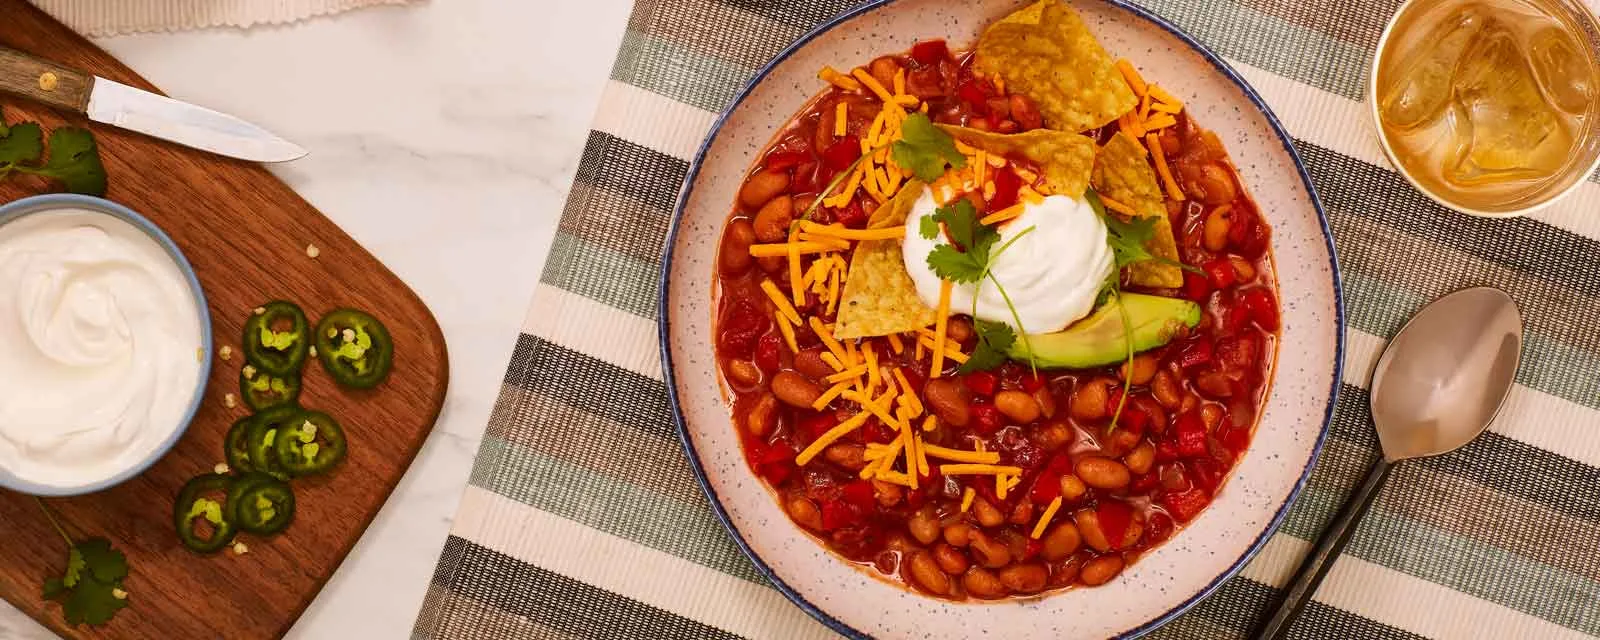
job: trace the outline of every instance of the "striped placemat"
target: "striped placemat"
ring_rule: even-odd
[[[1234,637],[1254,628],[1315,537],[1377,454],[1367,410],[1366,377],[1386,336],[1425,301],[1466,285],[1491,284],[1511,292],[1524,310],[1528,329],[1526,358],[1507,408],[1490,433],[1454,455],[1402,465],[1296,629],[1304,637],[1560,638],[1600,635],[1600,187],[1594,182],[1538,218],[1488,222],[1449,212],[1425,200],[1387,168],[1372,138],[1362,88],[1367,61],[1396,0],[1364,4],[1333,0],[1144,0],[1147,5],[1220,52],[1263,94],[1294,136],[1328,208],[1346,278],[1350,321],[1348,373],[1330,440],[1306,492],[1262,554],[1214,596],[1155,634],[1160,637]],[[414,633],[423,638],[820,638],[833,636],[763,583],[714,519],[673,432],[657,353],[654,287],[664,234],[687,164],[715,116],[757,68],[808,29],[853,4],[850,0],[639,0],[633,13],[545,271],[511,361],[470,482]]]

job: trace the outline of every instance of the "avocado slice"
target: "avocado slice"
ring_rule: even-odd
[[[1007,352],[1012,359],[1031,361],[1040,368],[1055,369],[1086,369],[1124,362],[1128,356],[1124,322],[1118,305],[1126,307],[1135,353],[1159,347],[1169,343],[1180,324],[1192,328],[1198,325],[1201,318],[1201,306],[1189,300],[1123,292],[1120,303],[1111,299],[1088,316],[1059,332],[1027,335],[1027,340],[1016,340]]]

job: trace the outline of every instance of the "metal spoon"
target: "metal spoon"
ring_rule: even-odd
[[[1277,610],[1262,627],[1257,638],[1283,639],[1338,557],[1387,479],[1392,466],[1402,460],[1446,454],[1471,442],[1493,421],[1511,388],[1519,362],[1522,342],[1521,316],[1513,300],[1506,293],[1494,288],[1471,288],[1444,296],[1417,313],[1390,342],[1376,365],[1371,382],[1371,410],[1383,455],[1304,561]]]

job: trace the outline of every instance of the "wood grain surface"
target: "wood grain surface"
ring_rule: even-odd
[[[75,538],[105,536],[129,556],[129,606],[104,628],[66,627],[59,606],[41,599],[43,579],[64,569],[67,549],[29,497],[0,491],[0,595],[56,632],[68,637],[192,639],[279,637],[287,631],[338,566],[386,500],[430,432],[442,405],[448,377],[445,341],[433,316],[406,284],[313,207],[259,166],[221,158],[105,126],[93,125],[109,177],[108,198],[138,211],[165,229],[192,262],[208,298],[216,344],[234,348],[232,361],[215,360],[203,407],[176,448],[148,472],[116,488],[85,497],[48,500]],[[301,303],[313,323],[324,312],[343,305],[369,310],[386,323],[395,341],[395,370],[386,383],[366,393],[340,390],[316,361],[308,361],[301,404],[328,412],[345,425],[350,443],[348,460],[332,476],[294,482],[298,503],[296,520],[287,532],[269,540],[243,535],[250,553],[198,556],[182,548],[173,531],[172,502],[182,483],[223,461],[223,434],[247,409],[224,407],[224,393],[237,393],[241,325],[252,307],[279,297]],[[0,45],[141,88],[155,89],[113,58],[22,0],[0,0]],[[84,127],[84,119],[36,105],[5,100],[6,121],[33,120],[52,128],[65,122]],[[46,183],[29,180],[0,183],[0,203],[51,190]],[[320,248],[318,259],[307,257],[307,245]]]

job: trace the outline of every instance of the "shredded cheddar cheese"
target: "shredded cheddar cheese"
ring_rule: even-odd
[[[915,416],[920,415],[925,411],[925,407],[914,391],[906,378],[900,368],[896,367],[892,372],[893,377],[902,389],[906,391],[901,397],[906,400],[911,407]]]
[[[936,311],[935,338],[932,345],[932,360],[930,378],[937,378],[941,375],[945,356],[945,337],[948,323],[953,285],[949,280],[941,280],[939,303]]]
[[[880,382],[881,373],[879,369],[877,356],[873,348],[872,342],[868,341],[862,345],[862,355],[865,361],[864,367],[868,377],[867,386],[867,393],[872,394]]]
[[[1023,204],[1019,203],[1006,208],[980,219],[980,224],[987,225],[991,225],[1010,220],[1019,216],[1024,212],[1025,208]]]
[[[920,435],[915,435],[915,439],[917,446],[917,469],[919,475],[931,475],[931,469],[926,454],[925,443]]]
[[[1148,118],[1150,107],[1150,96],[1147,92],[1141,99],[1137,112],[1137,118],[1141,123]]]
[[[898,334],[889,334],[887,338],[893,353],[897,355],[902,353],[904,349],[904,345],[903,342]]]
[[[844,137],[847,133],[848,105],[848,101],[841,101],[836,105],[834,135],[837,137]]]
[[[835,339],[827,326],[817,316],[813,316],[809,320],[809,325],[832,354],[842,363],[849,362],[853,364],[853,360],[847,357],[847,353],[844,347]],[[844,367],[836,367],[837,370]]]
[[[966,513],[970,508],[975,498],[975,489],[968,487],[963,490],[963,496],[960,509],[962,513]]]
[[[939,470],[942,475],[1020,475],[1022,471],[1020,467],[1007,465],[985,464],[971,463],[973,464],[946,464],[940,465]]]
[[[952,343],[947,340],[942,343],[944,348],[944,357],[955,362],[962,364],[966,363],[969,359],[967,355],[963,353]],[[919,335],[918,343],[931,351],[937,347],[934,339],[925,335]]]
[[[1006,96],[1007,94],[1005,82],[1003,75],[996,73],[994,80],[994,84],[998,95],[1002,96]]]
[[[805,299],[805,289],[803,281],[803,274],[798,246],[795,239],[796,232],[795,228],[791,226],[787,255],[787,264],[793,302],[796,307],[804,305]],[[799,323],[798,316],[796,316],[794,322]]]
[[[827,431],[798,454],[795,460],[797,466],[804,466],[827,447],[839,439],[865,424],[870,414],[861,412]]]
[[[1025,185],[1019,188],[1018,196],[1021,201],[1028,204],[1035,205],[1041,204],[1045,197],[1030,186]]]
[[[864,363],[860,356],[856,340],[848,340],[843,343],[849,365],[853,367]]]
[[[931,457],[954,462],[981,464],[995,464],[999,462],[1000,456],[998,452],[973,451],[949,448],[935,445],[926,445],[926,454]]]
[[[1120,132],[1135,138],[1141,138],[1146,134],[1136,117],[1136,113],[1131,111],[1118,118]]]
[[[759,286],[773,303],[780,314],[790,322],[799,325],[801,321],[801,317],[795,308],[771,280],[763,280]]]
[[[1034,539],[1039,539],[1043,534],[1046,528],[1061,507],[1062,497],[1058,495],[1048,505],[1031,532],[1030,537]]]
[[[1131,62],[1125,59],[1117,60],[1117,62],[1115,66],[1122,75],[1132,91],[1138,96],[1142,96],[1146,95],[1148,91],[1146,83]]]
[[[926,432],[936,430],[938,426],[938,421],[935,415],[930,414],[925,419],[922,426],[922,430]]]
[[[906,95],[906,71],[903,67],[897,70],[893,80],[894,97],[898,98]]]
[[[1103,194],[1099,196],[1102,203],[1106,208],[1126,216],[1133,216],[1137,215],[1135,211],[1127,205],[1107,197]]]
[[[1152,111],[1175,115],[1182,111],[1182,105],[1172,105],[1160,102],[1156,102],[1151,105],[1151,109]]]
[[[1164,114],[1160,114],[1145,121],[1143,125],[1146,131],[1152,131],[1176,125],[1176,119],[1170,115]]]
[[[1156,134],[1152,133],[1146,136],[1147,145],[1158,173],[1162,180],[1170,198],[1177,201],[1184,201],[1185,197],[1174,179],[1166,162],[1160,143]]]
[[[821,353],[821,359],[836,371],[842,371],[846,368],[840,360],[832,353]]]
[[[996,496],[1002,501],[1006,499],[1008,493],[1007,476],[1004,474],[995,474],[995,488]]]
[[[826,314],[834,314],[839,297],[840,285],[840,275],[843,269],[834,269],[830,274],[830,279],[827,292],[827,301]]]
[[[822,410],[830,404],[849,388],[849,382],[841,382],[831,387],[826,391],[812,404],[812,408],[818,411]]]
[[[988,166],[987,159],[987,153],[980,149],[975,155],[972,165],[974,168],[974,182],[982,184],[986,183],[985,173]]]
[[[841,249],[836,244],[818,241],[798,241],[793,243],[786,242],[782,243],[752,244],[750,248],[751,257],[763,258],[778,257],[787,258],[792,243],[797,251],[802,255],[823,253]]]
[[[865,87],[887,105],[896,103],[894,96],[889,93],[887,89],[867,72],[863,69],[857,68],[852,70],[851,75]]]
[[[1164,104],[1181,110],[1183,103],[1157,85],[1149,85],[1149,94],[1154,98]]]
[[[793,327],[785,319],[779,318],[775,318],[775,322],[787,346],[792,353],[798,353],[798,349],[797,342]]]
[[[867,371],[867,365],[861,365],[838,372],[826,377],[825,381],[829,383],[842,383],[858,377]]]
[[[847,91],[855,92],[861,89],[860,83],[853,79],[840,73],[831,67],[824,67],[818,74],[818,78],[838,88]]]

